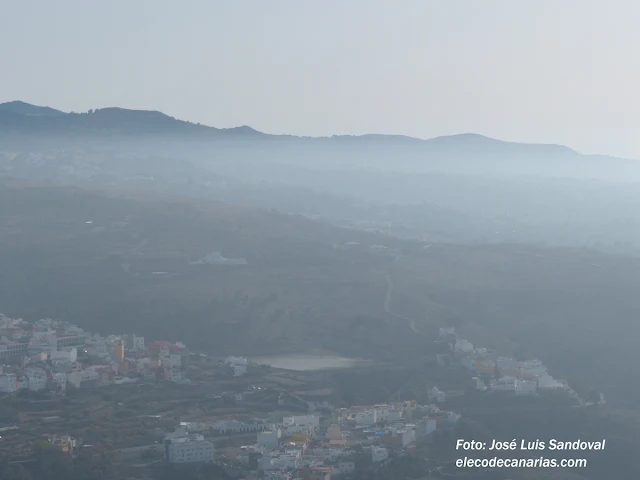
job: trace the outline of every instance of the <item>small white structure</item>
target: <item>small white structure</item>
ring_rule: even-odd
[[[230,374],[235,377],[244,376],[247,372],[247,368],[248,362],[246,358],[242,357],[234,357],[232,356],[225,359],[225,364]]]
[[[463,339],[457,339],[455,344],[453,348],[455,353],[460,354],[468,354],[472,353],[474,349],[473,344]]]
[[[286,425],[294,425],[307,426],[318,427],[320,419],[318,415],[300,415],[302,416],[297,416],[283,417],[283,423]]]
[[[371,450],[372,456],[372,461],[374,464],[383,462],[389,458],[388,450],[385,448],[374,446],[373,445]]]

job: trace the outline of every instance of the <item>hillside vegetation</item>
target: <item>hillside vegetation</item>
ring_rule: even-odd
[[[411,361],[427,360],[432,353],[432,337],[439,326],[454,325],[470,341],[522,356],[537,356],[553,367],[558,376],[567,378],[586,390],[593,386],[612,394],[609,400],[631,402],[640,398],[634,383],[628,355],[640,333],[636,320],[640,314],[640,260],[582,250],[537,248],[514,245],[474,246],[426,245],[332,226],[293,215],[209,202],[62,187],[47,187],[5,180],[0,187],[0,303],[5,313],[26,317],[48,316],[67,319],[89,329],[106,332],[132,331],[154,338],[181,339],[193,348],[223,354],[270,354],[318,348],[354,356]],[[246,258],[248,265],[190,265],[210,252],[220,252],[226,258]],[[376,252],[370,245],[385,245],[389,251]],[[386,294],[393,314],[384,311]]]

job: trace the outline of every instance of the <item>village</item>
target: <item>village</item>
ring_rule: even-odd
[[[424,385],[424,405],[412,399],[338,409],[321,395],[324,379],[315,385],[312,373],[303,378],[241,357],[214,358],[189,351],[184,343],[161,341],[146,343],[144,338],[133,334],[100,336],[66,322],[47,319],[30,322],[1,315],[0,320],[0,394],[6,398],[26,392],[48,395],[39,402],[68,398],[87,406],[84,419],[71,412],[69,422],[58,415],[21,414],[14,423],[3,421],[0,426],[0,448],[23,445],[30,431],[71,455],[110,449],[118,452],[120,461],[146,468],[159,462],[180,465],[219,463],[242,479],[301,480],[327,480],[348,476],[365,460],[366,468],[377,468],[396,458],[425,454],[418,446],[433,442],[434,435],[454,429],[463,415],[442,407],[456,394],[432,384]],[[437,341],[447,346],[448,353],[436,354],[437,369],[461,368],[467,372],[473,390],[489,395],[533,397],[552,390],[581,405],[585,404],[567,383],[554,379],[539,360],[517,361],[460,339],[452,328],[440,328]],[[125,436],[133,415],[143,431],[138,440]],[[314,399],[294,390],[296,384],[308,383]],[[95,432],[110,427],[118,432],[110,435]],[[112,392],[99,397],[95,392]]]
[[[566,381],[557,380],[549,374],[547,369],[539,359],[531,359],[519,361],[511,357],[505,357],[487,348],[476,347],[470,342],[457,336],[453,327],[439,328],[440,341],[448,344],[450,352],[436,355],[438,365],[445,366],[455,363],[459,364],[470,373],[474,388],[483,392],[512,394],[518,396],[535,396],[542,392],[557,392],[569,398],[574,398],[579,402],[583,402],[578,394],[572,389]],[[439,390],[437,386],[433,386],[429,395],[437,402],[445,402],[446,394]],[[600,403],[604,403],[604,396],[600,394]]]

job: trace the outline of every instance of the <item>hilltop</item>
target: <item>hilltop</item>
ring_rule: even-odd
[[[272,135],[258,131],[246,125],[232,128],[216,128],[178,119],[158,111],[134,110],[116,107],[101,108],[83,113],[66,113],[17,101],[0,104],[0,139],[7,150],[25,152],[47,152],[79,147],[129,153],[169,156],[189,160],[214,170],[235,165],[246,175],[266,167],[269,174],[273,164],[318,169],[403,171],[409,173],[423,173],[474,174],[500,176],[515,176],[532,175],[545,177],[601,179],[621,181],[640,180],[640,162],[601,155],[584,155],[566,146],[510,142],[470,133],[423,139],[397,135],[336,135],[328,137],[300,137],[289,135]]]
[[[68,113],[19,101],[13,101],[0,104],[0,124],[5,132],[24,133],[45,133],[49,130],[70,133],[79,129],[86,133],[149,133],[187,134],[216,138],[228,136],[266,140],[275,140],[287,142],[310,141],[314,143],[322,142],[328,145],[352,145],[359,146],[382,145],[415,147],[434,152],[465,150],[471,148],[494,153],[511,153],[520,152],[550,154],[578,154],[573,149],[559,145],[543,145],[508,142],[470,133],[432,138],[427,140],[399,135],[368,134],[356,136],[350,135],[336,135],[328,137],[297,137],[289,135],[272,135],[260,132],[248,126],[243,126],[232,128],[218,128],[196,124],[169,116],[159,111],[143,110],[134,110],[117,107],[100,108],[83,113]]]
[[[48,107],[37,106],[21,101],[12,101],[0,104],[0,112],[13,113],[13,114],[31,116],[59,116],[66,115],[65,112]]]

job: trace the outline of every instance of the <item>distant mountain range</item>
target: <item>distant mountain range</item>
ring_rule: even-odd
[[[20,101],[13,101],[0,104],[0,133],[41,134],[53,133],[58,134],[152,134],[190,136],[201,138],[248,138],[256,140],[304,140],[316,143],[320,141],[326,144],[352,146],[364,145],[374,147],[383,145],[388,146],[416,147],[421,150],[425,148],[436,152],[473,149],[474,153],[514,153],[568,155],[579,155],[573,149],[559,145],[526,144],[502,141],[476,134],[468,133],[450,136],[438,137],[426,140],[401,135],[338,135],[330,137],[296,137],[288,135],[272,135],[263,133],[247,126],[223,129],[196,124],[171,117],[159,111],[133,110],[115,107],[92,110],[86,113],[68,113],[48,107],[37,106]]]
[[[188,122],[179,120],[157,111],[131,110],[116,107],[91,110],[86,113],[67,113],[47,107],[36,106],[20,101],[13,101],[0,104],[0,133],[6,132],[19,133],[71,133],[168,134],[174,133],[179,134],[212,135],[220,134],[265,135],[246,126],[227,129],[218,129]]]

